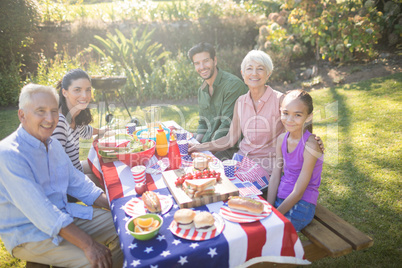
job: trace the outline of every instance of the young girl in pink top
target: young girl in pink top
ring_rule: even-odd
[[[314,216],[318,195],[318,190],[321,180],[323,157],[320,147],[311,132],[312,128],[311,122],[313,114],[313,102],[311,96],[306,92],[302,90],[293,90],[286,95],[281,106],[281,120],[287,132],[278,137],[276,148],[276,157],[272,174],[269,185],[267,198],[268,202],[274,206],[291,221],[298,232],[311,222]]]

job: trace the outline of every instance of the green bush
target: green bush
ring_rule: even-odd
[[[193,71],[184,53],[178,52],[174,59],[170,58],[171,52],[163,51],[161,44],[151,41],[154,30],[149,31],[145,29],[140,35],[139,28],[132,30],[131,36],[127,38],[118,30],[116,30],[116,35],[108,34],[106,39],[98,36],[95,37],[102,46],[98,46],[93,44],[90,45],[95,51],[101,55],[104,60],[111,63],[119,69],[123,71],[124,75],[129,79],[124,89],[125,97],[135,102],[140,102],[155,98],[158,99],[178,99],[190,96],[194,96],[196,91],[187,86],[197,84],[197,75]]]
[[[336,61],[345,62],[355,59],[370,59],[377,55],[374,48],[381,36],[381,30],[380,23],[382,20],[381,16],[374,7],[367,8],[363,6],[362,1],[345,1],[339,4],[335,1],[325,0],[314,1],[302,0],[300,1],[287,1],[282,7],[281,11],[269,14],[267,24],[260,27],[260,31],[258,39],[258,48],[264,50],[278,58],[283,68],[288,70],[291,59],[304,55],[309,52],[316,54],[316,59],[321,58],[332,62]]]
[[[5,64],[2,58],[0,58],[0,106],[6,106],[12,104],[17,104],[19,96],[19,91],[22,85],[21,80],[19,73],[20,67],[20,63],[13,61]]]
[[[373,0],[369,0],[365,3],[364,7],[366,10],[371,11],[376,8],[378,10],[377,17],[380,17],[382,19],[377,20],[381,27],[381,32],[383,32],[387,41],[390,46],[398,46],[400,50],[401,45],[402,35],[402,12],[401,14],[402,6],[402,2],[398,0],[379,1],[375,2]],[[374,3],[377,4],[374,9]],[[372,14],[374,12],[369,12]]]
[[[166,1],[137,0],[125,1],[114,1],[96,4],[86,4],[88,1],[79,0],[75,1],[63,0],[59,1],[45,0],[39,0],[42,15],[42,22],[71,22],[78,19],[87,18],[102,20],[105,22],[114,22],[131,21],[142,22],[173,21],[186,20],[190,19],[195,20],[208,17],[234,17],[243,16],[249,14],[261,14],[262,10],[261,5],[253,4],[252,0],[238,3],[232,0],[200,0]]]
[[[331,61],[339,60],[342,62],[351,60],[355,58],[373,58],[375,54],[374,46],[378,41],[381,36],[380,32],[380,28],[375,19],[375,17],[370,18],[370,14],[363,14],[358,12],[364,7],[360,1],[348,1],[339,4],[335,3],[327,4],[325,0],[317,3],[304,0],[300,4],[295,6],[289,17],[289,21],[292,26],[294,32],[305,44],[309,44],[316,49],[316,53],[320,53],[322,58]],[[376,12],[371,10],[374,16]]]
[[[77,57],[69,57],[67,53],[62,54],[58,54],[52,59],[47,59],[42,53],[38,63],[37,74],[33,79],[34,82],[38,84],[56,87],[58,83],[69,70],[76,68],[82,68],[81,64]]]
[[[162,20],[168,20],[172,21],[177,20],[187,20],[191,18],[191,11],[188,7],[188,2],[186,1],[182,1],[176,2],[178,1],[174,1],[164,6],[165,12],[159,12]],[[166,18],[164,14],[168,14]]]
[[[164,100],[168,99],[173,100],[183,99],[196,96],[198,87],[201,83],[197,74],[193,68],[185,53],[179,52],[174,58],[170,57],[166,57],[164,65],[154,65],[152,71],[144,74],[144,79],[136,78],[144,82],[136,90],[128,84],[123,90],[126,101],[137,104],[147,100],[155,99]],[[103,58],[98,62],[94,60],[88,62],[87,58],[90,54],[86,49],[74,57],[69,57],[66,53],[62,54],[57,54],[54,59],[47,59],[42,53],[38,66],[37,75],[33,78],[33,82],[55,87],[67,71],[80,67],[87,71],[89,75],[116,76],[125,75],[125,71],[120,63],[114,63],[111,59]],[[108,92],[108,99],[117,99],[116,92]],[[95,99],[99,100],[101,96],[95,88],[94,95]]]
[[[160,88],[154,86],[151,80],[149,85],[153,87],[154,94],[153,98],[158,99],[171,99],[176,100],[185,99],[191,97],[197,96],[197,91],[198,87],[201,83],[198,73],[195,72],[190,60],[187,57],[186,53],[179,51],[174,58],[170,57],[169,58],[162,67],[163,71],[162,76],[158,76],[163,79]]]
[[[138,28],[132,29],[131,38],[126,38],[123,33],[116,29],[116,35],[107,34],[107,40],[97,35],[95,37],[101,45],[101,48],[93,44],[89,45],[104,58],[106,58],[115,64],[122,67],[128,79],[128,83],[125,87],[125,93],[136,96],[137,99],[145,98],[144,86],[148,83],[149,77],[167,57],[170,53],[161,50],[161,44],[155,43],[157,42],[152,43],[151,38],[154,30],[148,31],[145,29],[142,34],[138,33]]]
[[[18,93],[21,85],[19,76],[24,58],[23,50],[30,45],[32,33],[36,28],[38,20],[38,15],[37,8],[33,0],[8,0],[4,1],[0,1],[0,28],[1,26],[0,36],[0,105],[3,106],[11,104],[16,104],[18,99]]]
[[[221,48],[219,45],[216,50],[217,57],[218,63],[218,67],[223,69],[224,70],[237,76],[242,79],[241,72],[241,62],[242,62],[244,58],[250,50],[249,48],[241,47],[235,47],[231,49]]]

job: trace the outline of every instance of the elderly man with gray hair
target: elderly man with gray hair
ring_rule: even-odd
[[[110,211],[91,207],[95,205],[109,210],[109,203],[103,191],[99,188],[81,172],[74,168],[68,156],[59,142],[51,136],[58,122],[58,95],[54,88],[40,85],[28,84],[22,89],[19,100],[18,116],[21,124],[17,130],[0,142],[0,160],[2,164],[0,168],[0,236],[6,248],[13,256],[24,260],[56,266],[69,267],[122,267],[123,258],[122,254]],[[67,193],[83,201],[87,206],[67,202]]]

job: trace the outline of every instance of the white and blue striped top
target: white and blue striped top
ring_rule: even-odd
[[[60,113],[59,116],[59,121],[52,135],[52,137],[56,138],[61,144],[75,167],[83,173],[83,169],[79,157],[79,138],[88,139],[92,138],[93,132],[93,128],[88,125],[82,125],[78,126],[74,129],[71,128],[64,115]]]

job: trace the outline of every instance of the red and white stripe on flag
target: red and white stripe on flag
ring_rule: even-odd
[[[280,213],[273,207],[272,212],[268,217],[261,220],[249,223],[238,224],[229,221],[225,221],[226,227],[223,231],[225,237],[230,238],[229,249],[229,267],[234,267],[258,257],[263,256],[265,261],[269,261],[271,256],[277,262],[288,263],[290,258],[297,264],[308,264],[309,262],[304,260],[304,250],[296,232],[292,224]],[[209,210],[215,210],[220,208],[222,202],[217,202],[207,205]]]

